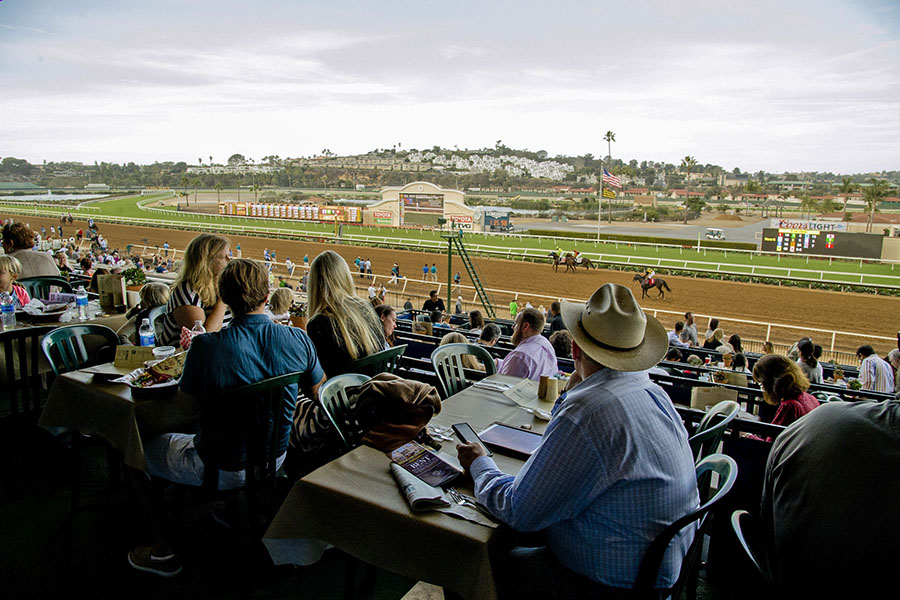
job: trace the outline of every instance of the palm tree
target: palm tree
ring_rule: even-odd
[[[222,185],[220,183],[216,183],[215,188],[215,189],[217,193],[217,202],[220,202],[220,193],[222,189]]]
[[[878,205],[887,195],[888,186],[887,181],[870,178],[871,185],[862,190],[863,200],[865,201],[869,211],[869,216],[866,231],[871,234],[874,222],[874,215]]]
[[[847,176],[842,178],[840,190],[843,196],[843,221],[848,221],[847,204],[850,194],[855,190],[856,186],[851,177]]]
[[[681,162],[681,167],[687,170],[686,184],[685,191],[686,196],[685,203],[684,224],[687,224],[687,219],[688,207],[687,200],[689,197],[689,192],[690,176],[692,168],[698,164],[695,158],[689,155],[683,158]]]
[[[196,205],[198,202],[198,188],[201,183],[202,183],[199,177],[195,177],[191,182],[194,188],[195,202]]]
[[[258,184],[253,184],[252,189],[255,195],[255,199],[258,203],[258,193],[259,189],[260,189]]]
[[[801,217],[802,215],[802,211],[806,209],[809,219],[813,219],[813,213],[819,208],[819,204],[816,200],[809,196],[809,194],[804,193],[801,197]]]

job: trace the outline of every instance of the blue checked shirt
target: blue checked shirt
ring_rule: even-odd
[[[590,376],[557,402],[541,444],[516,477],[502,473],[490,457],[479,457],[471,464],[477,499],[502,521],[518,531],[545,530],[551,551],[568,568],[609,586],[629,588],[633,585],[640,562],[650,542],[669,524],[699,506],[694,464],[685,429],[667,394],[650,381],[646,372],[622,372],[604,368]],[[690,529],[677,535],[664,560],[656,586],[664,589],[673,585],[694,532]]]

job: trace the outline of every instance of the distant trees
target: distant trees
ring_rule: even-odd
[[[238,166],[246,163],[246,158],[241,154],[234,154],[228,158],[227,163],[230,166]]]
[[[877,205],[887,196],[888,184],[886,181],[872,178],[870,180],[871,185],[862,189],[862,197],[866,204],[869,211],[869,215],[866,232],[871,234],[874,222],[874,215],[877,209]]]

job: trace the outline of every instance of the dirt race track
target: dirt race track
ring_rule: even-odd
[[[899,325],[900,298],[708,280],[666,275],[671,290],[664,300],[652,298],[640,302],[645,309],[658,309],[682,313],[689,310],[699,315],[718,316],[727,335],[737,332],[745,339],[766,340],[766,328],[729,322],[726,318],[738,319],[894,337]],[[476,259],[486,288],[518,291],[520,307],[529,299],[535,305],[548,305],[554,298],[587,299],[602,283],[611,282],[629,286],[639,299],[641,289],[631,281],[634,273],[602,270],[554,273],[550,264],[539,264],[490,259]],[[440,280],[447,282],[447,257],[442,255],[409,251],[266,239],[257,237],[230,236],[233,249],[239,242],[243,257],[262,259],[264,248],[275,249],[279,263],[288,258],[301,265],[305,252],[311,259],[324,249],[336,249],[350,264],[358,256],[371,258],[374,274],[388,275],[394,260],[400,264],[401,274],[411,278],[422,278],[422,265],[436,263]],[[151,246],[167,241],[172,248],[181,249],[195,236],[194,232],[102,224],[99,231],[109,240],[111,248],[125,249],[126,244],[143,244],[145,237]],[[793,342],[804,334],[798,329],[772,329],[771,339],[776,342]],[[860,343],[870,343],[851,336],[837,336],[835,349],[853,352]],[[435,285],[409,285],[404,296],[419,296]],[[827,349],[831,344],[830,334],[814,333],[810,336]],[[388,303],[402,304],[398,288],[388,286]],[[490,297],[495,305],[507,305],[512,295],[493,293]],[[659,317],[668,330],[673,327],[676,315],[660,313]],[[21,218],[33,226],[56,224],[50,219]],[[895,344],[885,341],[872,345],[883,355]],[[463,271],[463,284],[468,280],[461,262],[455,259],[452,272]],[[475,297],[471,289],[461,292],[467,302]],[[699,318],[698,325],[701,335],[707,324],[706,318]],[[76,221],[75,227],[67,226],[66,235],[85,225]]]

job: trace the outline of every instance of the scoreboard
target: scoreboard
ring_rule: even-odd
[[[763,228],[761,250],[775,253],[829,256],[838,256],[868,258],[881,258],[882,250],[883,236],[875,234],[851,233],[840,231],[824,231],[813,229],[776,228]]]

